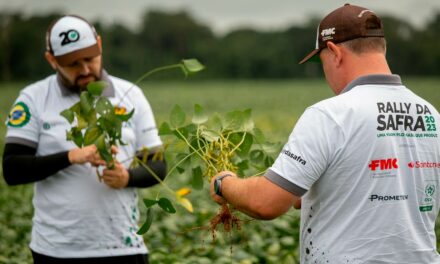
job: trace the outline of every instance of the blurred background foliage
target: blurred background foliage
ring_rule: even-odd
[[[314,48],[316,29],[319,20],[314,18],[302,25],[292,25],[284,30],[262,31],[249,28],[236,29],[220,36],[214,34],[212,30],[194,19],[190,14],[183,11],[172,13],[166,13],[162,11],[147,11],[144,16],[139,30],[133,31],[121,24],[114,24],[107,26],[95,22],[98,33],[103,37],[104,59],[105,68],[114,75],[133,80],[149,69],[179,61],[183,58],[197,58],[208,67],[204,74],[197,76],[198,79],[278,79],[302,77],[321,77],[320,65],[312,63],[303,66],[297,65],[298,61]],[[24,16],[18,13],[0,13],[0,81],[37,80],[53,71],[43,57],[45,49],[44,34],[50,22],[61,14],[53,14],[42,16]],[[436,76],[440,71],[440,13],[436,13],[423,28],[416,28],[403,20],[388,16],[383,17],[388,44],[388,58],[393,72],[403,75],[423,75]],[[173,78],[177,77],[172,75],[166,77]]]

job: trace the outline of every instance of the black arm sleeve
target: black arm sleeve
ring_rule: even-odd
[[[68,152],[62,152],[45,156],[35,156],[36,152],[36,149],[28,146],[12,143],[7,143],[4,149],[2,165],[4,178],[8,185],[14,185],[30,183],[42,180],[71,165],[68,158]]]
[[[144,188],[149,187],[158,183],[155,177],[146,169],[141,165],[137,167],[128,170],[129,174],[129,179],[127,187],[140,187]],[[166,169],[166,164],[165,160],[160,160],[152,161],[154,154],[150,154],[147,159],[146,165],[162,180],[165,178],[167,170]],[[141,159],[143,157],[138,157]]]

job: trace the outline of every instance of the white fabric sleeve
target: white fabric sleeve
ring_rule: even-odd
[[[144,147],[151,148],[157,147],[162,145],[162,142],[158,134],[158,131],[152,110],[150,105],[140,88],[136,87],[133,98],[134,102],[135,112],[133,116],[133,120],[135,124],[136,148],[138,151]]]
[[[272,166],[268,171],[273,173],[268,173],[272,179],[273,182],[279,185],[286,181],[274,178],[278,175],[293,184],[290,186],[279,186],[285,189],[292,190],[296,187],[308,191],[313,184],[325,171],[334,158],[343,143],[344,136],[341,127],[323,111],[314,107],[309,107],[303,114],[298,121],[286,144]]]
[[[40,123],[39,118],[37,107],[34,101],[31,96],[26,93],[21,92],[11,109],[9,113],[8,117],[6,121],[7,129],[5,143],[16,143],[30,146],[36,148],[38,144],[39,138]]]

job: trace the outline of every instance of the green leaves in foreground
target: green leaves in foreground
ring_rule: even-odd
[[[280,145],[266,142],[263,134],[259,129],[255,128],[250,109],[242,111],[233,111],[223,115],[215,114],[209,117],[201,106],[197,104],[194,107],[194,114],[188,123],[187,116],[183,109],[177,105],[171,110],[169,121],[162,123],[158,134],[168,139],[167,159],[169,164],[175,164],[168,172],[167,179],[174,173],[181,174],[185,173],[189,174],[189,185],[198,190],[202,190],[205,180],[209,183],[213,176],[221,171],[227,170],[236,172],[240,176],[264,173],[274,160],[272,155],[280,150]],[[157,200],[144,199],[144,203],[148,209],[147,218],[139,233],[143,234],[149,229],[153,217],[150,209],[154,205],[159,205],[166,213],[174,213],[175,210],[170,201],[161,199]],[[176,202],[192,213],[193,208],[191,202],[185,197],[191,190],[187,188],[182,188],[176,192]],[[164,183],[165,189],[170,189]]]
[[[170,136],[170,146],[177,146],[173,149],[169,149],[170,155],[173,159],[172,163],[177,164],[174,169],[180,173],[189,172],[192,176],[191,184],[195,189],[199,189],[204,185],[200,181],[200,177],[207,177],[208,182],[217,173],[224,170],[232,170],[243,176],[247,170],[259,173],[263,173],[267,168],[272,165],[274,159],[271,155],[278,152],[280,148],[279,144],[274,144],[267,142],[261,130],[256,128],[251,117],[251,110],[249,109],[242,111],[232,111],[223,115],[215,114],[209,118],[202,106],[196,104],[194,107],[194,113],[189,124],[187,121],[186,114],[180,106],[176,105],[172,110],[170,114],[169,122],[162,123],[159,130],[160,136]],[[176,148],[183,145],[187,148]]]
[[[107,163],[108,167],[113,167],[114,163],[113,157],[111,151],[111,145],[124,144],[122,140],[122,127],[123,123],[128,121],[134,114],[134,109],[127,114],[123,113],[117,111],[108,98],[100,96],[108,84],[102,81],[88,83],[87,90],[80,93],[80,101],[71,107],[62,111],[60,115],[64,117],[69,123],[73,125],[66,135],[67,140],[71,140],[79,147],[95,144],[101,156]]]
[[[147,217],[144,223],[138,231],[137,234],[141,235],[147,232],[151,226],[154,217],[153,213],[153,209],[152,207],[157,204],[162,210],[170,214],[172,214],[176,213],[176,210],[170,200],[166,198],[163,197],[158,200],[154,200],[146,199],[143,200],[145,205],[147,208],[147,213],[146,217]]]

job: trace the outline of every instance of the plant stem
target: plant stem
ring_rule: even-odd
[[[175,192],[162,181],[157,175],[154,171],[145,164],[137,157],[135,157],[138,161],[140,165],[146,169],[158,182],[166,188],[166,190],[167,190],[174,195],[175,195]]]
[[[246,136],[246,132],[245,131],[241,140],[229,153],[230,154],[231,154],[240,147],[240,146],[244,141]]]
[[[180,131],[176,128],[176,130],[175,130],[183,139],[188,146],[204,161],[207,165],[212,167],[218,174],[218,171],[216,167],[208,160],[202,155],[199,152],[199,151],[194,148],[188,141]]]
[[[182,64],[178,63],[179,64],[175,64],[166,66],[159,67],[149,71],[144,74],[134,82],[132,86],[124,93],[119,102],[117,105],[120,105],[123,100],[128,93],[132,88],[138,84],[143,80],[149,76],[153,74],[158,72],[175,68],[182,68],[183,71],[183,67]]]

